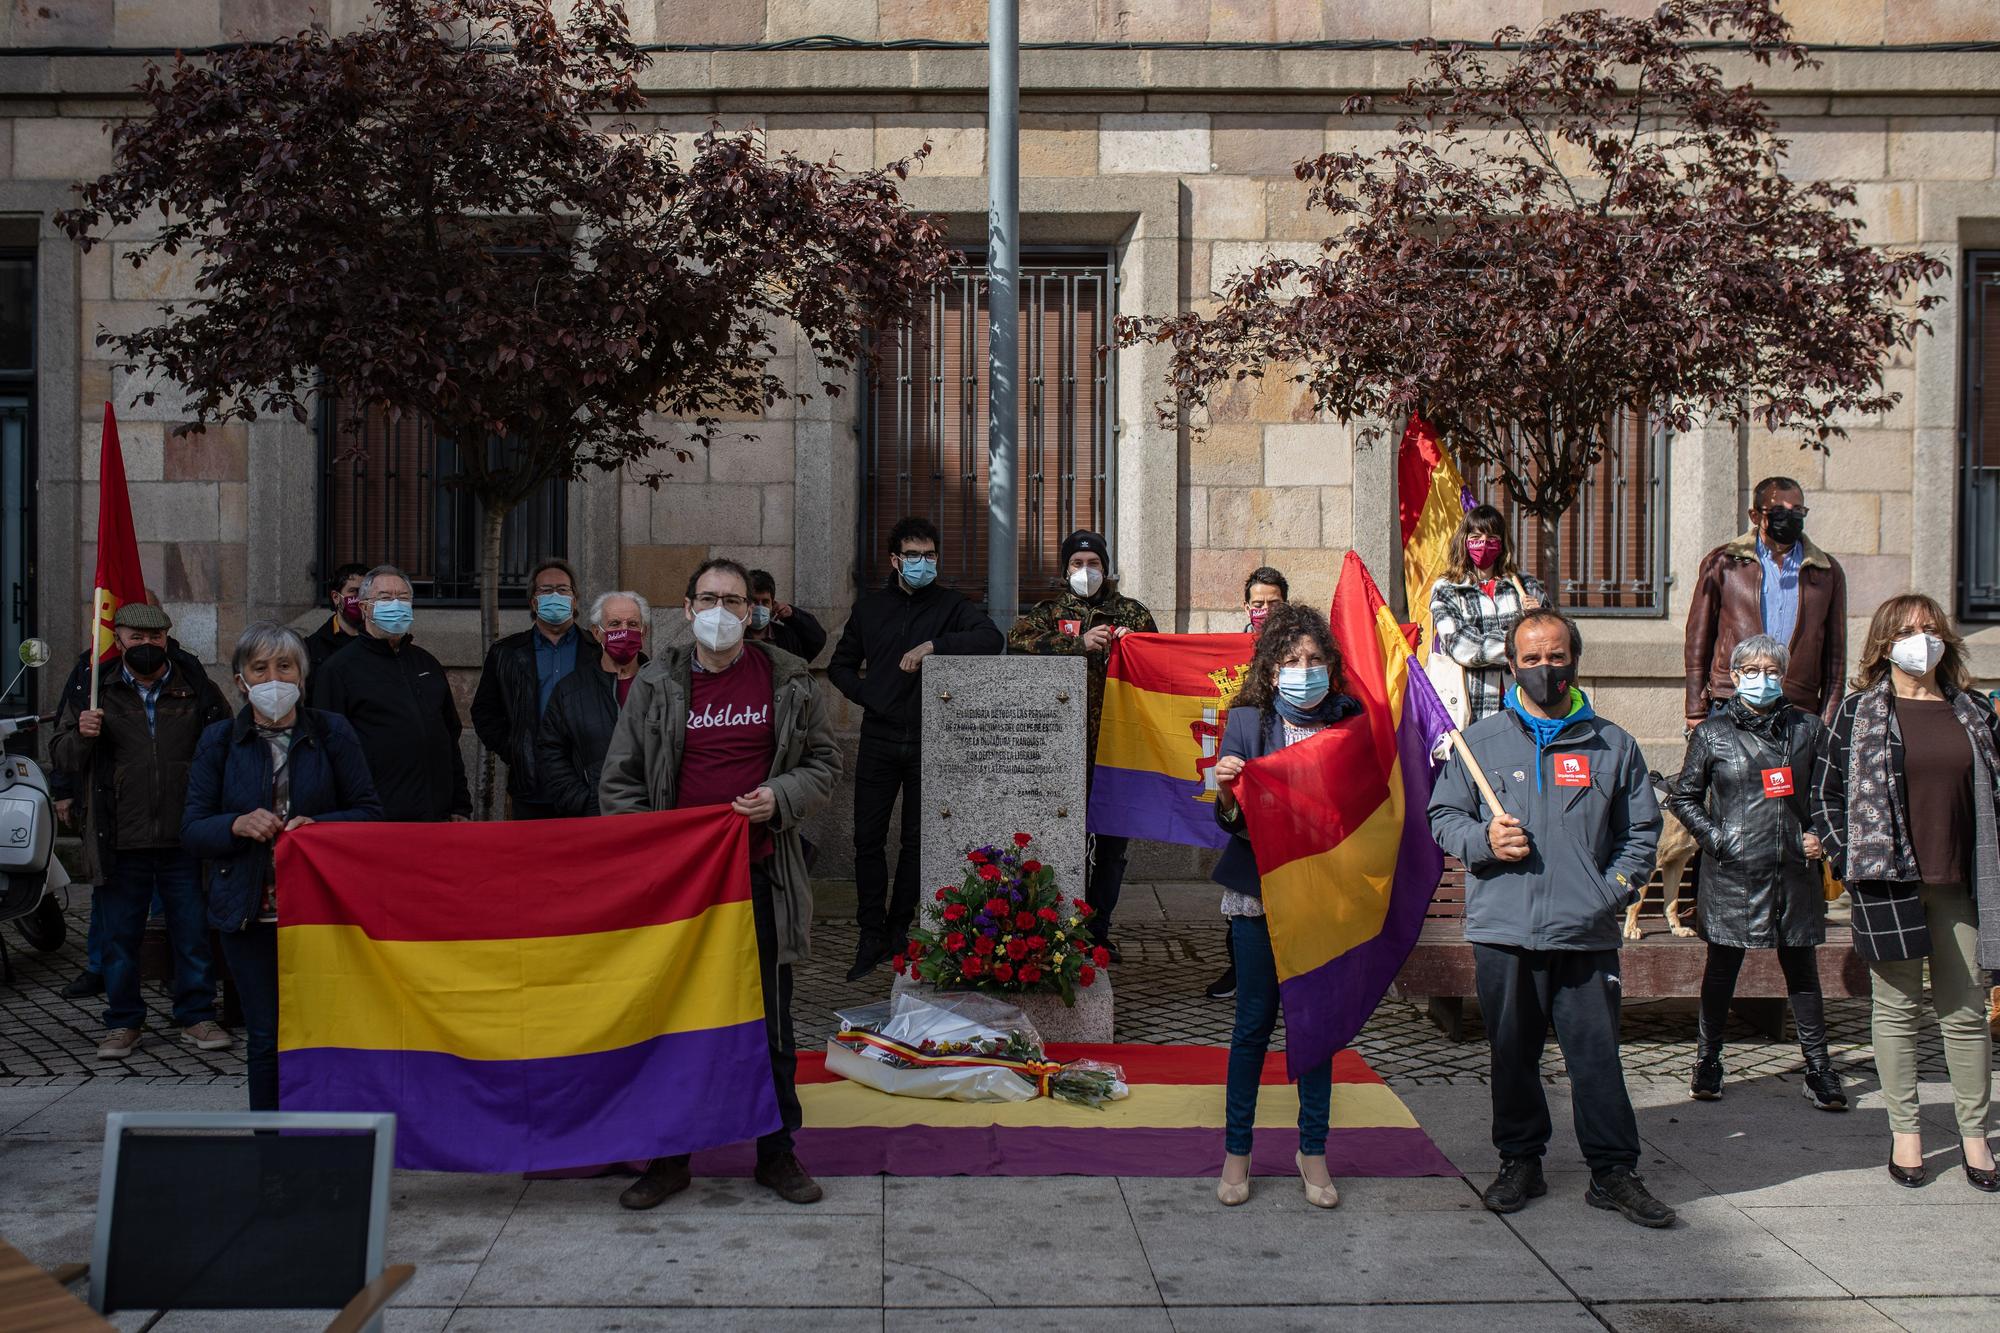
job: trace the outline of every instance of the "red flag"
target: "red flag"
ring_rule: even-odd
[[[101,446],[97,560],[94,589],[95,657],[102,662],[117,652],[112,621],[121,604],[146,602],[147,596],[134,527],[120,445],[112,404],[106,401]]]

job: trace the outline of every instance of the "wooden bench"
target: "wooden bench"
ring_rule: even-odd
[[[1397,991],[1407,999],[1424,1002],[1431,1019],[1454,1041],[1462,1041],[1464,1001],[1475,994],[1473,947],[1464,938],[1465,889],[1462,866],[1448,860],[1444,878],[1434,896],[1420,938],[1395,981]],[[1641,914],[1642,939],[1624,941],[1620,980],[1625,999],[1698,997],[1707,950],[1700,938],[1673,936],[1658,909],[1662,889],[1657,875],[1647,887],[1647,910]],[[1748,952],[1736,988],[1735,1011],[1772,1039],[1784,1035],[1786,986],[1773,949]],[[1870,993],[1866,964],[1852,951],[1848,927],[1831,923],[1817,957],[1823,991],[1828,997],[1860,997]],[[1687,875],[1680,890],[1683,903],[1689,902],[1694,875]]]

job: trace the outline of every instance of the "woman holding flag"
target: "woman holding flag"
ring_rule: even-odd
[[[1453,718],[1461,728],[1499,711],[1510,679],[1505,657],[1507,633],[1525,612],[1547,603],[1544,585],[1516,568],[1504,515],[1495,506],[1482,504],[1466,512],[1451,540],[1444,570],[1430,590],[1429,605],[1435,640],[1425,670]]]
[[[1271,609],[1228,720],[1216,767],[1218,823],[1232,835],[1213,874],[1224,890],[1221,911],[1228,920],[1236,969],[1236,1018],[1230,1046],[1226,1090],[1226,1154],[1216,1194],[1226,1206],[1247,1202],[1257,1098],[1267,1051],[1279,1010],[1279,978],[1261,896],[1261,880],[1235,789],[1246,763],[1313,737],[1362,713],[1359,702],[1345,693],[1341,658],[1326,619],[1306,606],[1284,604]],[[1339,1198],[1324,1161],[1332,1092],[1330,1058],[1299,1077],[1299,1149],[1295,1159],[1309,1204],[1324,1208],[1336,1207]]]

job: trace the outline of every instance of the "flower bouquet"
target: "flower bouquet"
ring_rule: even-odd
[[[905,992],[892,999],[837,1013],[838,1029],[827,1046],[827,1069],[846,1078],[894,1095],[974,1102],[1019,1102],[1046,1095],[1093,1108],[1130,1095],[1120,1066],[1087,1060],[1065,1064],[1047,1060],[1040,1035],[1019,1008],[991,996],[965,992],[927,997]]]
[[[1065,903],[1052,869],[1030,855],[1031,835],[1017,831],[1007,847],[984,846],[968,850],[963,883],[939,888],[923,919],[910,930],[906,953],[895,958],[894,968],[941,990],[980,990],[999,993],[1054,992],[1074,1006],[1077,987],[1089,987],[1109,960],[1107,949],[1091,945],[1086,926],[1094,911],[1079,897]]]

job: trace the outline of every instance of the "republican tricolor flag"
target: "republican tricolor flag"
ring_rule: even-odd
[[[1411,644],[1358,555],[1349,552],[1329,618],[1345,675],[1345,691],[1363,704],[1362,716],[1246,765],[1236,787],[1258,866],[1287,1031],[1287,1062],[1293,1078],[1347,1046],[1375,1010],[1414,945],[1443,868],[1444,855],[1430,836],[1426,813],[1436,773],[1430,755],[1452,723],[1411,652]]]
[[[1431,426],[1419,415],[1411,415],[1398,450],[1398,500],[1407,604],[1410,620],[1422,630],[1417,647],[1426,653],[1434,647],[1429,601],[1431,587],[1446,568],[1452,538],[1471,504],[1471,495]]]
[[[1255,637],[1241,633],[1203,634],[1130,633],[1112,641],[1090,792],[1089,823],[1093,832],[1214,848],[1226,846],[1229,835],[1215,822],[1215,767],[1228,712],[1255,650]]]
[[[780,1127],[765,1027],[748,863],[749,825],[723,807],[584,820],[447,824],[320,823],[283,836],[277,844],[280,1102],[284,1110],[394,1112],[398,1164],[406,1168],[491,1173],[553,1169],[687,1153],[756,1137]]]

